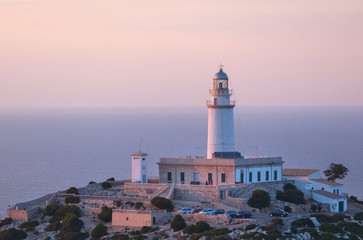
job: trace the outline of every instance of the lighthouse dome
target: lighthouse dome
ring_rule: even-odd
[[[215,73],[213,77],[214,80],[228,80],[228,77],[226,73],[224,73],[222,68],[220,68],[219,72]]]

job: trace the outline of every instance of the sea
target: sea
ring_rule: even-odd
[[[91,181],[101,182],[109,178],[124,179],[131,177],[131,158],[130,154],[141,151],[149,154],[148,164],[149,176],[158,176],[157,163],[161,157],[205,156],[207,148],[207,124],[208,116],[206,107],[164,107],[156,108],[137,107],[133,108],[94,108],[12,109],[0,109],[0,219],[6,218],[6,206],[40,197],[46,194],[66,189],[72,186],[79,187],[85,186]],[[282,156],[285,168],[311,168],[324,170],[328,168],[330,163],[343,163],[350,171],[345,179],[337,181],[344,184],[343,192],[356,196],[363,201],[363,107],[358,106],[346,107],[242,107],[234,109],[235,145],[236,150],[247,156],[255,155],[264,156]]]

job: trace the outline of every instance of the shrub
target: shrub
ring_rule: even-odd
[[[203,232],[211,229],[210,225],[207,222],[203,221],[198,221],[195,226],[194,231],[196,233],[201,233]]]
[[[121,201],[117,200],[115,202],[114,200],[114,204],[117,206],[115,207],[121,207]]]
[[[52,237],[48,236],[43,239],[44,240],[51,240],[51,238]]]
[[[354,217],[355,220],[362,221],[363,219],[363,212],[359,212],[355,214]]]
[[[336,213],[332,216],[335,222],[339,222],[344,221],[345,217],[345,214],[341,213]]]
[[[125,234],[117,234],[113,236],[110,238],[113,240],[129,240],[129,236]]]
[[[247,224],[249,225],[245,226],[245,229],[246,231],[255,229],[257,226],[256,224]]]
[[[262,190],[255,190],[254,192],[253,190],[252,196],[248,201],[248,205],[252,207],[261,209],[262,208],[269,207],[270,205],[270,197],[268,193],[266,191]]]
[[[151,204],[159,208],[160,209],[165,209],[169,211],[171,211],[173,208],[173,206],[170,200],[171,199],[167,199],[162,197],[155,197],[151,200]]]
[[[337,225],[329,223],[324,224],[320,225],[319,230],[324,231],[322,232],[335,233],[340,233],[341,231],[341,229],[337,227]]]
[[[91,235],[91,239],[94,240],[98,240],[102,237],[106,235],[108,235],[107,228],[104,224],[100,223],[92,230]]]
[[[67,197],[66,196],[65,201],[67,204],[74,203],[79,203],[80,202],[80,198],[79,197],[69,196],[71,197]]]
[[[107,208],[109,207],[105,206],[104,207],[103,206],[100,214],[98,214],[99,219],[105,222],[110,222],[112,219],[112,208]]]
[[[53,216],[55,213],[60,207],[58,204],[51,204],[47,206],[46,205],[45,211],[45,215],[49,216]]]
[[[124,204],[126,205],[130,205],[128,206],[132,207],[136,204],[134,202],[128,201]]]
[[[212,238],[211,240],[232,240],[232,238],[228,235],[220,235],[222,236],[217,236]]]
[[[134,240],[143,240],[147,239],[147,236],[143,235],[139,235],[135,236],[131,239]]]
[[[45,229],[45,231],[58,231],[60,227],[60,222],[53,222],[55,223],[50,223]]]
[[[91,181],[87,184],[91,185],[89,184],[95,184],[97,182]]]
[[[186,226],[186,225],[185,221],[181,215],[176,215],[172,222],[171,223],[171,228],[175,231],[179,231],[185,228]]]
[[[34,231],[35,229],[35,227],[39,225],[39,222],[37,221],[26,221],[28,222],[23,222],[23,223],[19,225],[19,228],[25,229],[27,231]]]
[[[83,221],[79,219],[78,218],[74,213],[68,213],[65,217],[61,225],[59,230],[63,233],[68,232],[80,232],[80,231],[84,225]]]
[[[272,224],[272,226],[276,226],[281,225],[281,226],[285,224],[284,223],[282,219],[280,218],[273,218],[271,222]]]
[[[192,224],[188,226],[183,229],[183,233],[186,234],[193,234],[194,232],[195,225],[193,224]]]
[[[113,177],[109,178],[105,181],[115,181],[115,178]]]
[[[313,227],[315,226],[313,222],[312,222],[310,218],[303,218],[295,220],[291,223],[291,226],[296,227]]]
[[[336,223],[334,222],[344,221],[344,215],[342,214],[335,214],[331,216],[330,215],[320,214],[313,214],[312,217],[316,217],[317,220],[321,223]]]
[[[141,233],[146,234],[144,233],[149,233],[157,231],[159,228],[157,227],[153,228],[149,226],[143,226],[141,229]]]
[[[9,229],[1,231],[0,232],[0,240],[19,240],[27,238],[27,234],[22,230],[18,230],[14,228],[9,228]]]
[[[338,228],[343,229],[341,230],[347,231],[353,233],[363,234],[363,226],[361,226],[357,223],[353,222],[342,222],[338,224]]]
[[[277,193],[276,199],[284,201],[289,202],[296,204],[303,204],[305,203],[304,194],[303,192],[297,189],[288,189],[282,193],[278,194]]]
[[[213,229],[208,231],[207,234],[208,235],[215,236],[219,236],[228,234],[232,231],[227,228],[219,228],[217,229]]]
[[[65,233],[60,233],[56,235],[56,238],[60,240],[83,240],[88,238],[89,236],[89,234],[88,233],[76,232],[67,232]]]
[[[316,212],[316,211],[318,208],[319,207],[315,204],[312,204],[310,208],[310,209],[312,212]]]
[[[144,206],[142,202],[136,202],[135,206],[136,210],[137,208],[138,210],[143,208]]]
[[[67,192],[65,193],[72,194],[77,194],[78,196],[79,193],[77,188],[75,187],[71,187],[65,191]]]
[[[292,211],[291,207],[289,206],[285,206],[284,208],[284,212],[285,211],[289,213],[293,212]]]
[[[13,221],[13,219],[11,218],[5,218],[5,219],[0,221],[0,227],[11,224]]]
[[[58,222],[62,220],[68,213],[73,213],[78,217],[80,217],[81,216],[79,207],[72,205],[66,205],[61,207],[55,212],[53,216],[50,220],[51,224],[53,222]]]
[[[322,234],[319,238],[319,240],[336,240],[338,239],[334,234],[330,233],[326,233]]]
[[[275,228],[270,228],[266,231],[269,239],[277,239],[281,238],[282,235],[281,232],[277,231],[279,230]]]
[[[283,191],[285,192],[290,189],[295,190],[293,189],[297,189],[295,185],[290,183],[288,183],[283,186]]]
[[[133,236],[140,235],[141,233],[141,232],[137,230],[134,230],[130,232],[130,235]]]
[[[111,183],[107,182],[103,182],[102,185],[102,186],[104,189],[108,189],[112,188],[112,187]]]

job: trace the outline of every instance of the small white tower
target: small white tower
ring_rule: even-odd
[[[132,182],[136,182],[147,183],[147,158],[148,154],[139,152],[141,153],[137,153],[131,154],[132,158]]]
[[[209,90],[209,93],[211,97],[211,101],[207,101],[208,113],[208,135],[207,158],[209,159],[213,158],[215,152],[234,152],[234,128],[233,109],[235,105],[235,101],[230,101],[230,96],[232,95],[232,91],[228,87],[228,76],[224,73],[221,64],[219,72],[216,73],[213,78],[213,89]]]

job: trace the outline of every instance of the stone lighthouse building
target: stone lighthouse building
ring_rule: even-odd
[[[230,100],[233,91],[229,89],[229,79],[227,75],[223,70],[221,65],[219,71],[213,76],[213,89],[208,90],[211,97],[207,102],[208,112],[208,131],[207,156],[203,157],[165,158],[161,158],[159,164],[159,182],[164,183],[187,184],[203,184],[222,185],[247,184],[262,182],[273,182],[282,180],[282,168],[283,162],[281,157],[249,156],[244,156],[235,150],[234,135],[234,122],[233,109],[235,106],[235,102]]]
[[[233,109],[235,105],[235,102],[230,100],[230,95],[231,97],[233,91],[229,90],[228,78],[227,74],[223,72],[222,65],[218,72],[214,75],[213,80],[213,89],[208,90],[212,100],[207,101],[208,113],[208,132],[207,155],[208,160],[214,157],[219,154],[219,156],[231,154],[235,151],[234,146],[234,130]]]

